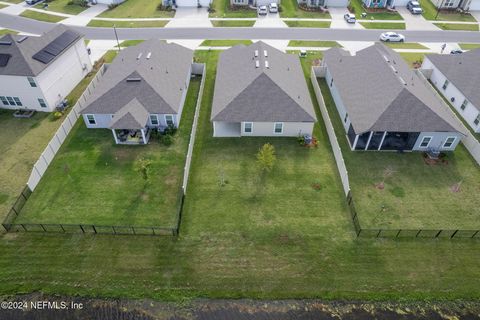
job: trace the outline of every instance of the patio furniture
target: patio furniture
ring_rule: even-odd
[[[24,109],[22,110],[16,110],[13,114],[14,117],[17,118],[30,118],[35,114],[35,110],[32,110]]]

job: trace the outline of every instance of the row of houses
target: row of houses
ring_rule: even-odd
[[[467,133],[452,111],[444,105],[417,71],[412,70],[396,52],[379,43],[353,54],[339,48],[326,50],[321,66],[352,150],[389,151],[452,151]],[[316,118],[311,98],[298,56],[284,53],[260,41],[248,46],[238,45],[222,52],[219,57],[210,118],[214,137],[240,137],[249,136],[294,137],[312,134]],[[121,51],[111,64],[107,64],[92,93],[85,102],[81,113],[87,128],[111,130],[115,144],[147,144],[152,131],[179,126],[192,72],[193,51],[179,45],[153,39]],[[0,39],[0,106],[9,109],[25,109],[50,112],[91,69],[82,36],[60,25],[42,36],[24,38],[8,35]],[[422,68],[440,92],[444,94],[475,131],[480,131],[480,98],[478,90],[480,49],[457,55],[427,55]]]

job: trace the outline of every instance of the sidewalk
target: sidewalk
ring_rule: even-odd
[[[70,25],[82,26],[86,26],[90,21],[93,18],[105,11],[108,10],[108,6],[104,4],[98,4],[91,6],[91,7],[75,16],[71,16],[71,17],[63,21],[62,22],[62,23]]]
[[[169,28],[179,28],[202,27],[213,27],[208,17],[208,12],[206,8],[177,8],[174,18],[170,20],[170,22],[164,27]]]

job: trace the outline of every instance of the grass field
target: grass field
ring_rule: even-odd
[[[51,11],[64,13],[71,14],[75,15],[87,9],[87,7],[83,7],[79,5],[73,4],[69,4],[70,0],[54,0],[48,3],[48,11]],[[34,6],[35,8],[40,9],[44,9],[44,3],[42,2]]]
[[[289,27],[308,28],[329,28],[331,23],[332,22],[326,21],[304,21],[298,20],[300,21],[284,21]]]
[[[181,124],[173,145],[167,147],[160,143],[158,138],[152,137],[148,146],[129,146],[115,145],[111,131],[106,129],[90,130],[86,128],[82,120],[79,120],[34,192],[27,202],[16,223],[51,223],[144,226],[163,226],[168,227],[174,224],[178,204],[179,190],[182,182],[184,165],[195,105],[197,100],[200,81],[199,78],[192,80],[187,97]],[[137,159],[151,159],[150,181],[145,181],[140,173],[134,170]]]
[[[0,9],[6,8],[7,6],[8,5],[2,4],[0,4]]]
[[[36,20],[47,22],[55,23],[63,20],[67,18],[65,17],[54,15],[38,12],[30,10],[26,10],[20,14],[20,16]]]
[[[256,18],[257,16],[256,10],[245,7],[237,6],[239,7],[233,8],[230,5],[230,0],[214,0],[212,4],[213,8],[216,11],[209,14],[210,17],[221,18]]]
[[[233,46],[241,44],[248,45],[252,44],[252,40],[204,40],[201,44],[200,46],[217,47],[224,47]]]
[[[114,24],[118,28],[135,28],[160,27],[164,27],[169,21],[162,20],[144,21],[132,21],[112,20],[91,20],[87,26],[94,27],[98,27],[113,28]]]
[[[479,31],[479,27],[478,24],[465,24],[447,23],[435,23],[433,24],[443,30],[455,30],[474,31]]]
[[[429,0],[424,0],[419,2],[423,10],[422,15],[428,20],[451,21],[467,21],[476,22],[475,18],[469,14],[462,14],[454,12],[448,12],[444,11],[440,12],[437,17],[437,9],[433,3]]]
[[[367,29],[387,29],[400,30],[404,30],[405,28],[405,23],[397,23],[377,22],[359,22],[361,25]]]
[[[463,50],[469,50],[476,49],[480,48],[480,44],[476,43],[478,44],[470,43],[459,43],[460,48]]]
[[[281,5],[282,10],[280,13],[280,18],[311,18],[326,19],[330,19],[331,15],[329,13],[325,13],[312,11],[305,11],[299,8],[296,0],[282,0]]]
[[[364,8],[361,0],[350,0],[349,7],[351,11],[355,14],[357,19],[369,19],[373,18],[375,20],[403,20],[403,19],[400,14],[399,14],[395,12],[384,12],[370,13]],[[364,13],[362,12],[367,12],[367,16],[365,17],[367,18],[361,18],[361,13]]]
[[[385,42],[384,44],[394,49],[427,49],[429,48],[419,43],[408,43],[403,42],[401,43]]]
[[[408,64],[412,67],[413,67],[413,63],[418,62],[423,62],[424,56],[424,55],[428,53],[429,52],[422,53],[424,52],[403,52],[399,53]]]
[[[243,20],[211,20],[212,25],[215,27],[252,27],[255,23],[255,21]]]
[[[8,29],[0,29],[0,36],[2,36],[6,34],[19,34],[17,33],[19,32]]]
[[[170,18],[175,15],[175,11],[165,11],[157,10],[158,2],[154,1],[138,0],[129,0],[122,3],[115,8],[103,12],[97,17],[112,18]]]
[[[291,40],[288,45],[290,47],[342,47],[338,42],[334,41],[316,41],[296,40]]]

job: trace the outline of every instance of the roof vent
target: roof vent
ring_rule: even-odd
[[[141,58],[143,53],[140,52],[137,57],[137,60],[141,60],[139,59]]]
[[[407,83],[403,78],[399,76],[400,77],[398,77],[401,82],[405,85],[407,85]]]
[[[29,37],[27,36],[23,36],[17,40],[18,43],[22,43],[24,41]]]
[[[383,55],[382,55],[384,59],[386,62],[390,62],[390,61],[387,56]]]
[[[398,73],[398,72],[393,65],[389,65],[391,69],[392,69],[394,73]]]
[[[268,57],[268,53],[267,50],[264,50],[264,56],[267,57]]]
[[[149,53],[147,54],[146,59],[150,59],[152,54],[151,52],[147,52]]]
[[[258,50],[255,50],[254,52],[254,56],[257,57],[258,57]]]
[[[127,77],[126,82],[140,82],[141,80],[141,78],[128,78]]]
[[[13,43],[11,41],[5,40],[4,41],[0,41],[0,45],[10,45]]]
[[[267,61],[265,61],[265,67],[268,68],[269,68],[269,62]]]
[[[258,68],[260,67],[260,64],[258,60],[256,60],[255,63],[255,67]]]

